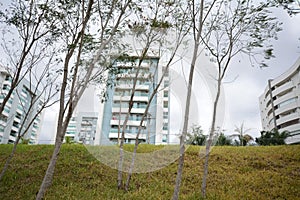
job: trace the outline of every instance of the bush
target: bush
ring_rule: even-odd
[[[284,131],[280,133],[277,129],[273,129],[272,131],[261,131],[261,137],[258,138],[257,137],[255,141],[260,145],[266,145],[264,146],[271,145],[284,145],[285,143],[285,139],[289,136],[289,132],[288,131]]]

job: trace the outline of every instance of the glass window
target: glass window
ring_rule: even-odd
[[[163,117],[164,119],[168,119],[168,112],[163,112]]]
[[[168,97],[168,91],[164,91],[164,97]]]
[[[168,108],[168,101],[164,101],[163,103],[163,107],[166,108]]]
[[[163,123],[163,130],[168,130],[168,123]]]
[[[163,134],[162,138],[162,142],[167,142],[167,135],[165,134]]]

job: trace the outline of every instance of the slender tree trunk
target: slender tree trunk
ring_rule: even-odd
[[[127,178],[125,186],[125,190],[128,191],[130,182],[131,179],[134,166],[135,159],[137,151],[138,145],[138,137],[139,137],[138,135],[137,138],[135,141],[135,145],[132,157],[132,159],[130,167]],[[139,134],[141,130],[141,126],[139,126],[138,130],[138,134],[139,136]]]
[[[204,165],[204,169],[202,181],[202,185],[201,189],[202,197],[205,198],[206,194],[206,181],[208,173],[208,164],[210,152],[212,142],[215,131],[216,118],[217,114],[217,107],[220,95],[221,89],[221,83],[222,79],[219,77],[218,79],[217,92],[213,107],[213,117],[212,121],[211,128],[208,141],[206,145],[205,160]]]
[[[55,148],[42,183],[35,199],[39,200],[43,198],[47,189],[51,185],[53,177],[56,164],[66,131],[68,125],[74,109],[76,105],[79,100],[80,96],[77,98],[74,97],[74,91],[77,74],[77,70],[79,66],[80,54],[82,49],[84,33],[86,27],[91,15],[92,7],[94,0],[89,0],[87,9],[85,17],[84,15],[84,11],[82,11],[83,16],[83,22],[82,26],[81,31],[77,34],[72,47],[68,51],[65,60],[63,72],[63,81],[60,96],[60,105],[56,137]],[[71,90],[70,94],[68,111],[66,115],[65,120],[64,118],[66,109],[65,106],[65,98],[66,90],[68,82],[68,73],[69,63],[71,58],[74,54],[75,48],[79,42],[79,46],[75,69],[73,76],[73,80],[71,86]],[[82,90],[79,95],[82,95]]]
[[[182,134],[180,138],[180,148],[179,152],[180,154],[178,162],[178,167],[173,196],[173,200],[178,200],[179,198],[179,194],[182,176],[184,161],[185,148],[185,144],[184,144],[187,132],[189,119],[189,115],[191,98],[191,94],[193,78],[194,71],[197,55],[198,50],[198,46],[199,45],[195,44],[193,58],[190,70],[189,78],[188,83],[188,87],[186,103],[184,119],[184,124]]]
[[[123,179],[122,175],[123,175],[122,169],[123,171],[124,152],[123,148],[124,144],[125,136],[125,131],[129,117],[130,114],[133,106],[133,101],[134,95],[136,88],[137,80],[142,62],[146,56],[147,54],[150,43],[151,42],[148,42],[142,53],[142,55],[139,61],[138,67],[136,72],[133,84],[132,93],[130,97],[129,104],[128,112],[127,113],[124,122],[122,126],[122,131],[120,143],[119,148],[120,146],[120,153],[118,167],[118,176],[117,181],[118,181],[117,185],[118,189],[121,189],[123,184]]]
[[[202,33],[203,22],[203,18],[204,0],[200,0],[200,10],[198,27],[197,28],[195,23],[193,28],[194,34],[194,45],[193,54],[189,75],[188,84],[188,88],[186,101],[184,119],[184,124],[182,134],[180,138],[180,147],[179,154],[178,167],[174,190],[173,196],[172,199],[174,200],[178,200],[179,198],[179,194],[182,177],[183,168],[184,162],[185,147],[184,143],[186,138],[188,126],[189,118],[189,114],[191,99],[191,94],[193,79],[194,71],[196,62],[198,55],[198,51],[200,42],[200,38]],[[194,9],[195,3],[196,2],[191,2],[193,3],[192,8],[193,6],[193,14],[192,12],[193,17],[192,17],[195,22],[195,17],[196,13]]]
[[[128,174],[127,179],[125,186],[125,190],[128,191],[131,178],[134,166],[136,154],[139,143],[138,141],[140,133],[141,133],[141,128],[145,118],[147,114],[151,103],[155,95],[156,94],[159,87],[160,86],[163,79],[163,76],[162,76],[159,83],[158,84],[151,95],[144,113],[141,120],[138,128],[138,132],[135,140],[135,144],[130,167]],[[148,127],[148,124],[147,125]]]
[[[41,200],[44,196],[47,188],[49,188],[52,182],[53,177],[56,163],[58,158],[61,147],[63,142],[63,138],[60,137],[56,139],[55,149],[54,150],[49,164],[45,175],[41,186],[36,197],[36,200]]]
[[[3,168],[0,175],[0,182],[1,182],[4,175],[14,155],[16,151],[18,143],[19,143],[20,139],[20,137],[17,137],[17,139],[14,144],[12,151],[7,159]]]

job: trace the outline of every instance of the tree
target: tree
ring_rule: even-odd
[[[192,129],[191,133],[187,133],[187,138],[186,143],[192,145],[197,145],[201,146],[206,144],[205,143],[207,138],[207,136],[203,134],[203,129],[202,131],[201,126],[198,126],[194,125],[193,127],[192,125]]]
[[[224,134],[225,133],[221,133],[218,137],[218,139],[216,143],[216,145],[220,146],[231,145],[231,140],[227,138]]]
[[[244,125],[244,121],[240,126],[241,127],[235,126],[235,130],[233,130],[239,134],[240,144],[240,146],[245,146],[245,142],[247,143],[244,137],[246,135],[244,134],[251,130],[251,128],[245,129]]]
[[[204,0],[201,0],[198,5],[195,1],[189,1],[189,11],[192,24],[191,28],[193,40],[193,46],[192,59],[190,64],[190,68],[188,82],[188,87],[186,96],[186,100],[184,116],[184,121],[182,133],[180,137],[180,146],[178,164],[177,174],[175,182],[174,191],[172,199],[177,200],[179,199],[179,194],[182,176],[183,167],[184,163],[185,147],[184,141],[185,143],[187,133],[189,118],[191,98],[193,78],[194,74],[195,66],[197,59],[199,51],[199,47],[201,38],[203,25],[207,15],[204,14]],[[213,3],[208,6],[208,13],[213,7]]]
[[[21,99],[17,88],[20,82],[27,78],[29,83],[29,87],[31,91],[30,96],[30,101],[24,103],[20,101],[24,113],[20,119],[19,130],[16,134],[16,139],[11,153],[5,163],[0,175],[1,181],[14,155],[18,145],[21,140],[26,141],[26,135],[29,128],[33,125],[36,118],[44,109],[51,106],[56,102],[55,98],[57,91],[55,86],[55,82],[57,75],[52,73],[53,68],[57,63],[56,56],[57,56],[55,47],[53,44],[57,39],[57,35],[53,34],[56,30],[55,26],[56,20],[51,20],[47,17],[49,13],[45,6],[50,1],[12,1],[8,9],[4,11],[0,11],[0,16],[1,22],[5,27],[3,30],[3,38],[1,45],[8,59],[4,69],[8,75],[10,83],[8,92],[1,93],[0,117],[5,118],[2,114],[7,102],[11,99],[13,92]],[[10,35],[14,36],[12,39]]]
[[[293,15],[298,14],[300,13],[300,1],[298,0],[275,0],[274,2],[273,0],[274,6],[279,7],[279,6],[284,8],[288,13],[289,15]]]
[[[48,6],[54,6],[52,9],[54,14],[56,14],[60,20],[59,26],[62,31],[62,40],[65,48],[63,66],[60,71],[63,75],[60,91],[60,97],[58,121],[57,125],[55,147],[45,175],[36,198],[37,199],[42,199],[47,189],[51,184],[55,168],[56,163],[68,124],[75,108],[83,93],[88,86],[92,81],[96,81],[100,84],[105,81],[105,75],[109,67],[107,65],[107,56],[109,59],[109,48],[118,46],[114,38],[116,34],[121,34],[121,26],[126,24],[124,20],[127,15],[126,11],[132,4],[132,0],[122,1],[102,1],[98,0],[97,3],[93,0],[88,1],[78,1],[74,2],[64,1]],[[97,26],[97,31],[94,35],[90,26],[90,22],[95,22]],[[74,58],[74,65],[71,63]],[[67,14],[64,10],[68,10]]]
[[[272,51],[272,47],[269,43],[269,41],[277,37],[277,32],[281,30],[279,27],[281,25],[276,20],[276,18],[270,16],[268,9],[270,7],[269,3],[238,0],[239,1],[219,1],[215,3],[214,12],[211,12],[210,19],[207,23],[203,32],[206,37],[201,39],[212,61],[216,63],[217,73],[216,78],[216,84],[217,92],[214,98],[213,115],[209,137],[206,147],[206,153],[204,167],[204,173],[202,183],[202,196],[206,197],[206,180],[208,172],[208,164],[210,149],[215,131],[215,122],[217,115],[217,109],[221,90],[221,86],[233,58],[239,54],[246,54],[252,60],[257,61],[261,67],[265,67],[264,59],[269,59],[273,56]]]
[[[157,4],[156,10],[155,12],[156,14],[152,20],[152,23],[149,23],[151,27],[150,29],[154,29],[154,34],[157,38],[152,42],[157,42],[161,45],[155,48],[161,49],[166,48],[169,50],[169,56],[163,71],[162,75],[157,84],[150,95],[149,100],[139,126],[135,141],[135,145],[131,163],[125,187],[126,190],[128,190],[130,181],[132,174],[136,154],[139,143],[139,136],[141,132],[143,122],[147,116],[148,111],[151,103],[157,93],[158,93],[165,76],[168,72],[171,64],[172,64],[175,57],[179,48],[183,45],[185,38],[189,30],[190,26],[188,21],[186,21],[187,17],[186,18],[187,13],[183,12],[182,14],[178,14],[178,12],[186,10],[186,8],[180,5],[180,2],[172,2],[174,3],[166,2],[162,2]],[[165,51],[159,51],[160,57]],[[146,37],[149,37],[150,33],[146,33]],[[171,40],[167,39],[171,36]],[[167,16],[174,16],[172,17],[165,17]]]
[[[285,143],[285,139],[289,136],[289,132],[287,131],[285,131],[279,132],[278,129],[274,129],[270,131],[261,131],[261,137],[255,139],[256,142],[260,145],[268,146],[269,145],[284,145]]]
[[[11,76],[11,81],[10,88],[7,94],[1,94],[3,99],[0,105],[0,115],[1,115],[7,102],[20,81],[26,77],[33,70],[37,67],[41,68],[41,62],[52,57],[55,50],[53,50],[53,44],[57,39],[58,35],[54,34],[57,30],[55,25],[57,21],[49,18],[49,11],[46,6],[51,2],[50,0],[42,1],[25,1],[13,0],[9,8],[4,11],[0,11],[0,22],[5,25],[4,34],[1,45],[8,58],[9,63],[5,66],[6,70]],[[16,37],[10,38],[16,33]]]

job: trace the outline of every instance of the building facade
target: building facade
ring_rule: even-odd
[[[94,112],[76,112],[71,119],[68,125],[65,137],[70,137],[71,141],[73,141],[77,143],[81,143],[89,145],[95,145],[95,138],[97,133],[98,113]]]
[[[265,90],[263,94],[259,97],[259,101],[260,105],[262,127],[264,131],[268,131],[272,130],[276,128],[281,132],[286,130],[290,132],[291,137],[286,139],[286,143],[295,143],[300,142],[300,56],[295,64],[289,69],[284,73],[276,78],[268,81],[268,85]]]
[[[104,103],[102,111],[102,121],[100,133],[100,144],[112,144],[120,142],[123,124],[129,107],[129,103],[132,92],[133,84],[138,67],[140,67],[136,84],[136,88],[134,93],[132,109],[127,124],[125,131],[125,143],[134,143],[143,116],[146,110],[147,105],[150,104],[141,127],[141,133],[138,141],[151,144],[168,144],[169,140],[169,99],[168,74],[165,72],[163,80],[158,91],[150,103],[150,97],[162,76],[163,76],[164,68],[159,65],[159,58],[154,56],[145,58],[139,66],[140,59],[131,57],[126,61],[117,60],[114,64],[119,73],[114,77],[114,83],[112,87],[107,89],[108,95],[107,101]]]
[[[22,134],[27,129],[26,133],[24,135],[23,139],[27,139],[30,144],[37,144],[39,135],[41,131],[41,127],[43,119],[43,113],[37,114],[41,107],[42,101],[37,98],[39,91],[35,90],[34,86],[31,85],[26,79],[22,79],[18,85],[13,92],[10,98],[7,102],[3,111],[0,117],[0,144],[14,143],[18,135],[18,134]],[[0,103],[2,103],[5,96],[8,92],[11,86],[11,77],[6,71],[2,70],[0,73]],[[33,119],[33,123],[29,124]]]

